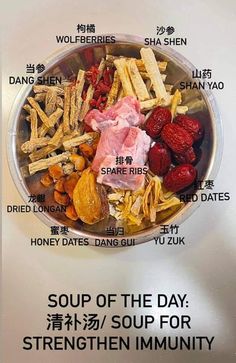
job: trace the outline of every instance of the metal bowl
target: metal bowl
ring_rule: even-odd
[[[143,228],[125,226],[125,236],[109,236],[106,228],[120,226],[113,216],[92,226],[86,225],[80,222],[73,222],[66,218],[63,213],[44,212],[36,214],[47,226],[69,226],[69,237],[77,237],[88,238],[89,244],[98,246],[98,239],[112,242],[102,244],[115,247],[132,245],[134,239],[136,245],[150,240],[160,235],[160,224],[181,224],[199,206],[200,202],[187,202],[183,208],[170,216],[163,214],[157,225],[148,224]],[[190,114],[200,119],[205,129],[205,135],[201,145],[202,156],[197,166],[199,180],[211,180],[215,177],[219,167],[222,152],[222,138],[221,121],[213,95],[207,90],[184,90],[183,94],[183,105],[188,105]],[[29,177],[24,171],[28,162],[27,157],[21,152],[20,145],[29,138],[29,129],[25,120],[25,113],[22,109],[27,97],[32,93],[32,85],[27,85],[21,90],[16,99],[11,113],[8,144],[8,157],[11,173],[16,186],[25,202],[28,203],[28,196],[34,194],[46,194],[46,202],[41,205],[55,205],[52,194],[52,190],[44,188],[40,182],[41,172]],[[87,69],[107,54],[129,56],[140,58],[140,50],[144,45],[144,40],[138,36],[116,35],[116,44],[100,44],[79,46],[67,48],[55,54],[49,59],[43,62],[46,66],[45,75],[61,76],[68,78],[77,73],[80,68]],[[168,65],[166,82],[174,85],[174,89],[178,87],[181,81],[191,81],[194,66],[183,57],[172,49],[164,47],[152,47],[158,60],[168,60]],[[200,193],[191,187],[184,193]]]

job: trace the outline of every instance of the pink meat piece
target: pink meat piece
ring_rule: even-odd
[[[147,160],[147,154],[150,147],[151,139],[145,132],[137,127],[124,127],[120,128],[119,125],[114,127],[110,127],[103,131],[98,145],[96,154],[93,162],[92,167],[98,174],[97,180],[99,183],[108,185],[114,188],[118,188],[135,190],[143,185],[145,174],[134,174],[130,173],[132,168],[142,168]],[[102,169],[106,168],[126,168],[126,174],[118,173],[120,174],[103,174]],[[116,162],[116,156],[120,156],[125,159],[131,157],[132,161],[131,165],[122,164],[117,166]]]
[[[85,118],[85,123],[89,125],[94,131],[103,131],[107,128],[111,126],[115,126],[119,124],[119,125],[124,127],[129,126],[139,126],[143,124],[145,119],[144,115],[140,114],[140,104],[133,96],[128,96],[123,98],[114,105],[107,110],[101,112],[95,109],[90,111]]]
[[[119,127],[119,125],[115,126],[112,126],[105,129],[101,134],[101,136],[99,142],[97,146],[96,154],[93,161],[92,165],[92,169],[98,173],[102,163],[104,159],[108,156],[117,156],[129,132],[130,127]]]
[[[140,168],[140,165],[132,163],[132,165],[116,165],[116,156],[108,156],[102,161],[101,168],[98,175],[97,180],[98,183],[107,185],[113,188],[117,188],[125,190],[136,190],[143,186],[145,179],[144,173],[137,174],[132,172],[131,174],[131,169]],[[106,174],[102,174],[103,169],[107,171],[110,168],[115,168],[116,171],[120,169],[123,172]]]

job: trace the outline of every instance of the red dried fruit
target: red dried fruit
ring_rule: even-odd
[[[145,126],[146,133],[151,137],[155,139],[159,136],[164,125],[165,125],[171,122],[171,114],[170,110],[162,107],[158,107],[154,109],[152,113],[147,120]]]
[[[89,103],[91,107],[96,107],[96,105],[97,101],[95,99],[91,99]]]
[[[174,154],[173,156],[175,161],[179,164],[194,164],[196,162],[197,158],[196,154],[193,148],[194,147],[190,147],[185,153],[186,154]]]
[[[84,127],[84,131],[87,132],[92,132],[93,130],[89,125],[85,124]]]
[[[167,146],[159,142],[158,142],[149,150],[148,157],[149,163],[149,167],[152,172],[157,175],[162,176],[167,173],[171,164],[171,156]]]
[[[177,116],[176,116],[173,122],[184,128],[192,137],[194,141],[194,142],[199,140],[202,138],[204,130],[199,120],[191,117],[187,115],[179,115]]]
[[[197,174],[197,169],[196,171],[195,167],[190,164],[184,164],[177,166],[170,170],[166,175],[163,180],[164,185],[166,189],[171,191],[174,192],[178,192],[184,189],[192,184],[196,178]]]
[[[161,136],[163,140],[170,148],[173,152],[179,154],[183,154],[191,147],[193,143],[193,139],[191,135],[182,127],[176,124],[171,123],[167,123],[163,128],[161,134]]]

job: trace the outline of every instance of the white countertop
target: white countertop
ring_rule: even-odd
[[[235,206],[235,114],[235,91],[234,87],[236,58],[235,45],[235,23],[236,3],[232,0],[224,2],[206,1],[150,1],[141,2],[111,1],[95,2],[42,0],[38,3],[27,0],[17,2],[9,1],[4,4],[2,61],[3,67],[3,140],[2,146],[3,162],[3,250],[3,325],[5,356],[4,363],[42,362],[46,363],[83,362],[129,362],[200,363],[234,363],[236,356],[235,288],[236,284]],[[5,143],[9,113],[15,97],[21,86],[9,86],[7,77],[24,73],[26,63],[39,63],[61,47],[55,43],[55,34],[76,34],[77,23],[96,23],[97,33],[122,33],[155,36],[156,25],[173,25],[178,36],[188,38],[188,46],[174,47],[198,68],[213,68],[214,79],[225,82],[225,90],[213,92],[221,113],[224,130],[224,145],[223,158],[216,182],[216,191],[226,191],[231,193],[231,201],[212,204],[202,204],[180,228],[187,241],[186,247],[156,246],[151,242],[131,248],[115,249],[103,249],[88,247],[43,248],[30,246],[30,237],[49,237],[48,229],[34,214],[6,214],[6,204],[22,204],[22,200],[12,181],[7,164]],[[50,335],[46,330],[47,306],[47,296],[54,292],[59,294],[87,292],[93,295],[101,293],[160,293],[167,294],[180,293],[188,295],[189,307],[182,312],[191,315],[192,321],[190,335],[216,336],[213,351],[134,351],[75,351],[37,352],[22,350],[22,337],[29,335]],[[151,312],[144,309],[125,310],[118,303],[111,313],[118,314],[146,314]],[[141,332],[129,330],[129,335],[169,335],[168,330],[161,331],[155,330]],[[103,334],[112,335],[118,334],[106,327]],[[99,312],[93,303],[89,312]],[[181,312],[172,308],[172,314]],[[182,335],[189,335],[186,329]],[[153,315],[158,312],[152,308]]]

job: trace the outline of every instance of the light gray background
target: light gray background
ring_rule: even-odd
[[[236,8],[235,1],[195,1],[147,0],[142,2],[134,1],[93,1],[53,0],[34,2],[28,0],[14,1],[5,1],[3,21],[3,150],[3,303],[4,363],[29,363],[119,362],[210,363],[232,363],[236,361],[235,282],[235,250],[235,107],[235,20]],[[225,90],[214,93],[221,113],[224,127],[224,148],[223,159],[216,183],[216,191],[230,191],[232,199],[229,203],[204,204],[181,226],[180,233],[186,237],[187,247],[158,247],[151,242],[128,249],[110,250],[86,247],[78,248],[34,248],[30,246],[30,237],[49,237],[48,229],[32,214],[6,214],[6,204],[22,204],[21,199],[13,183],[7,167],[5,142],[9,112],[20,86],[8,86],[8,75],[24,75],[26,63],[39,63],[62,46],[55,43],[55,34],[76,34],[77,23],[96,23],[97,33],[126,33],[154,37],[156,25],[173,25],[176,29],[176,36],[188,37],[188,47],[175,47],[198,68],[213,68],[214,79],[225,83]],[[49,293],[75,293],[83,291],[93,294],[114,292],[118,294],[125,292],[148,293],[188,293],[190,307],[184,311],[192,316],[192,335],[216,335],[213,352],[152,352],[148,351],[110,352],[29,352],[21,350],[21,338],[26,335],[45,335],[46,331],[47,297]],[[120,306],[116,306],[112,313],[125,313]],[[143,335],[160,335],[155,329]],[[147,309],[136,313],[151,313]],[[115,334],[106,328],[105,334]],[[131,330],[130,335],[140,334]],[[173,308],[171,313],[179,313]],[[94,304],[91,310],[96,311]],[[158,313],[153,308],[152,313]],[[169,334],[167,329],[163,334]]]

